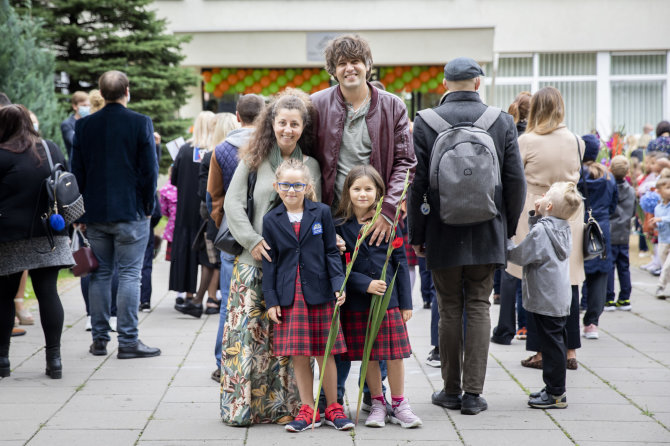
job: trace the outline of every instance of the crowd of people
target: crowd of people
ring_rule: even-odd
[[[666,298],[670,272],[670,122],[659,123],[655,139],[645,134],[630,144],[631,155],[602,159],[602,144],[596,135],[577,136],[564,124],[565,106],[560,91],[552,87],[519,94],[506,112],[483,103],[478,93],[484,71],[472,58],[451,59],[444,67],[446,93],[436,108],[421,110],[411,123],[404,103],[378,82],[370,84],[373,62],[369,44],[357,35],[343,35],[329,42],[325,50],[326,69],[337,84],[310,96],[290,87],[268,100],[253,94],[240,96],[234,113],[201,112],[195,120],[190,140],[178,150],[164,186],[157,191],[160,139],[149,117],[129,110],[130,84],[124,72],[108,71],[99,78],[99,90],[72,94],[72,115],[61,124],[67,160],[57,145],[40,137],[36,115],[0,96],[0,377],[10,376],[9,337],[20,334],[14,323],[32,324],[32,315],[20,305],[27,274],[32,279],[45,338],[47,376],[61,378],[60,340],[64,314],[57,290],[58,270],[75,264],[70,249],[71,228],[50,227],[44,216],[51,213],[43,182],[50,172],[45,151],[74,174],[87,212],[74,225],[88,240],[99,266],[80,282],[92,336],[91,355],[106,355],[111,332],[118,332],[118,359],[154,357],[162,351],[139,340],[138,311],[151,311],[151,266],[162,240],[166,241],[165,260],[170,262],[169,289],[176,292],[174,310],[190,317],[219,314],[212,378],[221,385],[221,418],[230,426],[276,423],[295,433],[324,424],[346,431],[354,426],[341,405],[352,361],[361,361],[372,295],[384,296],[392,276],[396,277],[386,313],[369,357],[362,408],[368,412],[366,426],[382,428],[388,421],[410,429],[422,425],[405,396],[403,360],[412,354],[406,323],[412,316],[412,294],[418,264],[424,309],[431,309],[431,351],[426,363],[441,369],[444,386],[430,397],[433,404],[474,416],[489,407],[483,395],[490,342],[509,345],[516,336],[532,354],[521,365],[543,370],[544,388],[531,394],[527,405],[537,408],[567,408],[566,370],[575,370],[582,337],[596,340],[602,311],[630,310],[629,242],[632,220],[639,226],[641,251],[651,244],[653,260],[643,268],[659,276],[658,298]],[[342,308],[331,359],[326,362],[321,404],[314,408],[313,379],[314,361],[321,370],[333,312]],[[584,223],[598,223],[602,234],[602,253],[584,258]],[[236,242],[237,252],[218,250],[214,243],[226,227]],[[379,203],[381,210],[361,248],[356,248],[363,227],[371,220]],[[499,319],[491,334],[490,302],[500,305]],[[168,218],[161,238],[152,234],[162,215]],[[410,185],[406,201],[401,200],[408,171]],[[393,273],[379,280],[386,261]],[[613,284],[616,272],[620,290],[617,298]],[[344,287],[346,267],[352,270]]]

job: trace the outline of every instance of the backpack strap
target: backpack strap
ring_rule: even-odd
[[[42,138],[41,143],[46,153],[47,158],[49,163],[50,169],[50,171],[53,171],[54,166],[53,161],[51,156],[50,151],[44,139],[43,140]]]
[[[494,123],[500,115],[502,110],[500,108],[496,107],[489,106],[483,114],[474,122],[473,126],[481,129],[487,131]]]
[[[451,128],[452,126],[438,114],[432,109],[425,109],[417,113],[426,123],[427,125],[439,134]]]

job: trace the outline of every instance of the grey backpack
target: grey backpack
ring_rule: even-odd
[[[476,122],[451,125],[431,109],[420,111],[419,115],[438,135],[432,148],[429,169],[429,183],[433,196],[439,196],[439,216],[443,223],[450,225],[472,225],[491,220],[498,214],[495,198],[501,187],[501,178],[498,157],[494,142],[488,131],[501,113],[501,108],[489,107]]]

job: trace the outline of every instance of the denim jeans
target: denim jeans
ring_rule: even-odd
[[[109,314],[111,302],[111,280],[115,262],[118,266],[119,278],[117,297],[117,327],[119,347],[132,347],[138,342],[137,314],[139,305],[141,269],[149,235],[149,218],[139,217],[138,220],[125,222],[103,223],[92,223],[87,225],[87,235],[93,251],[99,263],[98,269],[91,274],[89,289],[89,299],[92,327],[92,336],[94,340],[109,341]]]
[[[227,305],[231,282],[235,256],[222,251],[220,254],[221,259],[220,276],[221,301],[220,306],[220,315],[215,347],[215,358],[217,368],[220,368],[220,364],[222,353],[222,340],[224,327],[227,317]]]
[[[115,265],[111,281],[111,316],[115,317],[117,314],[117,309],[116,300],[118,288],[118,269]],[[89,299],[89,293],[90,275],[80,278],[80,285],[83,297],[85,302],[86,312],[87,316],[90,316]]]

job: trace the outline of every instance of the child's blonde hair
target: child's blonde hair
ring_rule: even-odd
[[[569,220],[579,208],[582,202],[583,198],[579,192],[575,183],[571,182],[557,182],[552,185],[547,193],[549,196],[553,208],[552,215],[565,220]]]
[[[657,180],[655,187],[657,190],[661,188],[668,187],[670,186],[670,177],[662,177]]]
[[[276,181],[279,181],[282,174],[288,170],[297,170],[302,172],[305,184],[306,184],[305,191],[305,197],[312,201],[317,201],[317,199],[311,174],[308,167],[300,160],[293,158],[289,158],[281,163],[275,171],[275,175]]]
[[[338,224],[343,224],[351,218],[354,214],[354,208],[350,197],[349,190],[357,179],[364,177],[369,177],[376,186],[377,192],[374,202],[370,205],[370,210],[376,208],[377,202],[385,193],[385,186],[382,177],[375,168],[370,165],[359,165],[352,168],[345,179],[340,201],[335,215],[341,220]]]
[[[670,168],[666,168],[668,167],[662,169],[659,175],[660,178],[670,178]]]
[[[611,161],[610,169],[615,179],[619,180],[624,179],[629,169],[629,161],[625,156],[621,155],[616,155]]]

